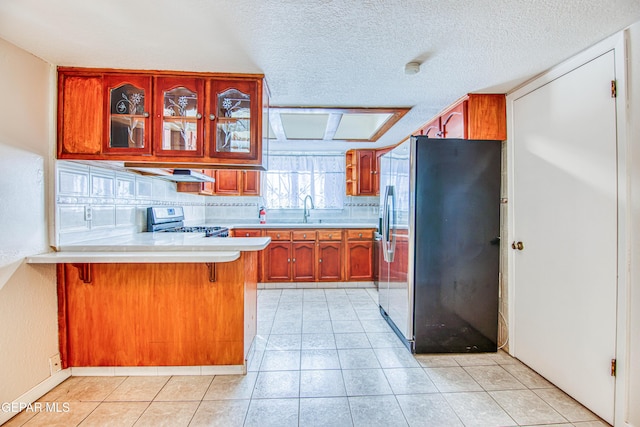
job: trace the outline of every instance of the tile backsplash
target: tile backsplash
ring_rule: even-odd
[[[206,198],[206,217],[208,222],[213,223],[217,221],[243,223],[247,224],[258,223],[259,208],[264,205],[264,200],[260,197],[247,197],[212,196]],[[379,213],[379,197],[352,197],[346,196],[343,209],[310,209],[310,220],[321,219],[328,222],[332,221],[349,222],[369,222],[373,224],[377,224]],[[266,219],[267,223],[275,221],[281,222],[288,221],[297,222],[302,219],[304,209],[267,209]]]
[[[146,231],[146,208],[150,206],[165,205],[184,206],[186,219],[194,223],[205,223],[205,197],[184,193],[176,193],[176,183],[167,180],[67,161],[58,161],[56,165],[57,182],[56,191],[56,234],[58,238],[58,245],[98,238],[109,237]]]
[[[160,205],[183,206],[186,225],[213,224],[258,224],[258,210],[264,203],[263,198],[255,196],[202,196],[177,192],[175,182],[120,170],[114,170],[92,163],[88,164],[70,161],[56,161],[56,241],[54,246],[101,238],[130,234],[146,231],[146,207]],[[378,223],[379,197],[346,197],[343,209],[310,210],[311,220]],[[267,221],[296,221],[302,218],[302,209],[288,210],[267,210]]]

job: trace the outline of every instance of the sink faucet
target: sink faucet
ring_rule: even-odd
[[[308,218],[310,215],[309,209],[307,209],[307,200],[311,201],[311,205],[310,209],[315,209],[312,197],[308,194],[304,199],[303,206],[304,204],[303,219],[303,223],[307,223],[308,222]]]

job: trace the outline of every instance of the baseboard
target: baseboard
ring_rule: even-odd
[[[72,375],[70,369],[65,369],[55,373],[10,403],[6,403],[2,405],[11,405],[8,411],[0,410],[0,425],[17,415],[20,412],[13,412],[12,408],[23,408],[27,405],[32,404]]]
[[[216,365],[194,366],[164,366],[142,367],[74,367],[70,368],[72,376],[172,376],[176,375],[187,376],[216,375],[240,375],[246,373],[246,364],[244,365]]]
[[[377,283],[373,281],[361,281],[357,282],[262,282],[258,283],[258,290],[271,289],[342,289],[365,288],[377,288]]]

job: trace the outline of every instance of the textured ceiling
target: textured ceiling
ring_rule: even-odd
[[[281,106],[324,106],[413,107],[411,111],[376,143],[360,146],[383,146],[397,143],[454,100],[469,92],[507,92],[532,77],[640,19],[640,0],[450,0],[444,1],[422,0],[185,0],[179,1],[157,0],[0,0],[0,37],[55,65],[93,67],[230,72],[265,73],[271,93],[271,104]],[[406,76],[402,69],[409,60],[422,63],[420,74]],[[336,144],[326,148],[344,150],[344,145]],[[273,143],[271,148],[300,148],[286,145],[277,147]]]

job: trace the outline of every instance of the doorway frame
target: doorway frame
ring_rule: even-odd
[[[514,239],[514,209],[513,202],[516,198],[512,184],[514,180],[514,141],[511,135],[514,128],[514,104],[516,100],[610,51],[614,51],[614,64],[616,76],[616,93],[617,173],[617,275],[616,354],[617,368],[614,395],[614,425],[628,425],[625,421],[628,415],[629,399],[629,379],[630,319],[630,254],[631,248],[629,239],[631,215],[630,206],[630,166],[628,127],[630,122],[628,103],[629,97],[627,81],[628,75],[628,30],[623,30],[542,73],[507,93],[507,139],[506,143],[507,205],[507,239],[502,239],[503,244],[501,250],[506,252],[507,272],[502,272],[506,282],[508,306],[508,331],[509,353],[513,356],[517,349],[517,343],[515,339],[515,320],[514,311],[517,288],[514,275],[515,257],[509,245]]]

